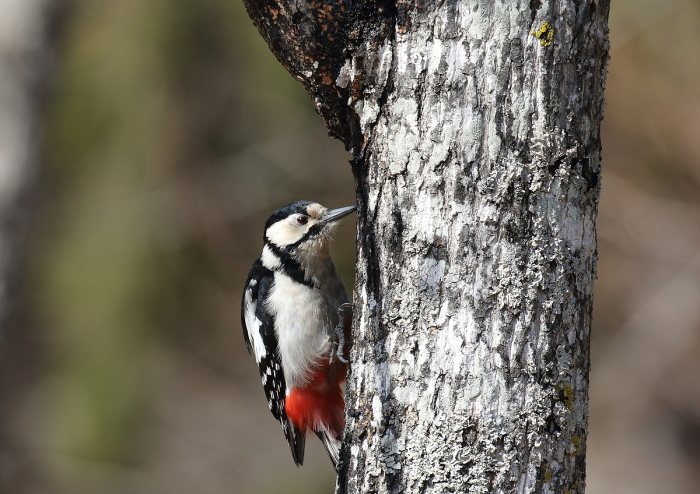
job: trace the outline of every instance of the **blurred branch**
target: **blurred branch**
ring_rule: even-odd
[[[51,48],[52,28],[59,2],[47,0],[0,0],[0,88],[0,194],[0,321],[1,327],[0,336],[6,337],[7,320],[16,305],[15,287],[19,261],[32,200],[31,193],[36,184],[38,165],[37,147],[39,118],[43,100],[42,96],[50,73],[52,57]]]

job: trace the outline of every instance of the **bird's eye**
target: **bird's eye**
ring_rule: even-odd
[[[304,225],[308,223],[308,217],[304,216],[300,216],[296,218],[297,223],[301,225]]]

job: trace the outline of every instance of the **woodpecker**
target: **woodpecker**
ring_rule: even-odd
[[[351,308],[346,290],[329,254],[331,236],[341,219],[356,210],[355,206],[331,210],[311,201],[297,201],[275,211],[265,223],[263,254],[251,267],[244,289],[241,318],[246,346],[255,357],[270,410],[281,425],[296,465],[303,465],[306,431],[313,431],[322,442],[333,464],[337,466],[344,424],[344,397],[341,385],[345,380],[348,366],[344,341],[349,337]]]

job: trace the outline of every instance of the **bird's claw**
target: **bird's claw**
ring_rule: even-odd
[[[339,321],[335,329],[336,338],[333,343],[333,347],[330,356],[330,363],[333,363],[334,357],[337,357],[340,362],[348,364],[349,360],[344,358],[345,343],[346,345],[345,334],[345,327],[347,319],[347,314],[348,312],[351,319],[352,315],[353,307],[351,303],[343,303],[338,309]]]

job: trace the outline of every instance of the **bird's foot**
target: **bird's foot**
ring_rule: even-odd
[[[335,328],[335,335],[336,337],[333,342],[333,346],[331,350],[330,359],[330,364],[336,358],[343,363],[347,364],[350,361],[344,357],[345,353],[346,337],[346,329],[350,327],[352,322],[353,306],[351,303],[344,303],[338,308],[339,320],[338,324]]]

